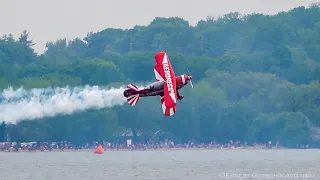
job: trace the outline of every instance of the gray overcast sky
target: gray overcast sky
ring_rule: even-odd
[[[280,11],[286,11],[298,6],[307,6],[316,0],[163,0],[159,1],[149,0],[0,0],[0,20],[1,26],[0,31],[0,35],[12,33],[16,38],[25,28],[30,34],[36,44],[34,47],[37,52],[42,53],[45,49],[45,43],[48,41],[54,41],[59,38],[64,38],[71,39],[77,37],[83,38],[90,31],[96,32],[109,27],[118,28],[131,28],[135,25],[147,25],[156,17],[166,17],[179,16],[189,21],[193,26],[201,19],[205,19],[208,15],[213,16],[222,15],[231,12],[239,12],[242,14],[257,12],[268,14],[274,14]]]

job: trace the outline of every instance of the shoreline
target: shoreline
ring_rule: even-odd
[[[220,151],[222,150],[226,151],[239,150],[316,150],[320,149],[320,148],[310,148],[306,149],[290,148],[261,148],[250,147],[246,148],[168,148],[148,149],[104,149],[104,152],[112,152],[137,151],[183,151],[202,150]],[[32,151],[25,150],[13,151],[15,150],[9,151],[0,151],[0,153],[34,153],[47,152],[45,153],[54,152],[91,152],[93,153],[95,149],[94,148],[90,149],[77,149],[79,150],[73,149],[63,149],[65,150],[55,149],[51,151],[49,150],[30,150]]]

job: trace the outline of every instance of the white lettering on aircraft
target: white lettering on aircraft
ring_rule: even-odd
[[[166,82],[168,87],[169,95],[174,102],[176,103],[176,99],[174,90],[172,81],[172,77],[171,77],[168,59],[166,54],[164,54],[163,60],[162,62],[165,75],[166,79]],[[175,78],[174,76],[173,78]]]
[[[168,86],[168,89],[170,93],[174,93],[174,90],[171,76],[169,66],[167,61],[165,61],[167,62],[163,61],[163,66],[165,74],[167,86]]]

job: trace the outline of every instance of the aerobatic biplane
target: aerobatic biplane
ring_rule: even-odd
[[[176,113],[176,108],[177,100],[182,100],[184,96],[180,94],[178,90],[185,86],[190,80],[190,84],[193,89],[192,80],[193,76],[185,74],[176,77],[167,54],[164,52],[158,52],[155,56],[156,63],[154,67],[154,70],[156,82],[153,83],[142,89],[139,89],[136,85],[132,84],[127,85],[126,89],[123,93],[126,98],[128,103],[132,106],[136,105],[141,97],[152,96],[161,96],[161,102],[164,116],[171,116]]]

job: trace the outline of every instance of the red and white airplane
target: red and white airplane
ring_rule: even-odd
[[[176,77],[174,72],[169,59],[165,52],[158,52],[155,56],[156,63],[154,67],[154,70],[156,81],[143,89],[138,89],[137,85],[131,84],[127,85],[127,89],[123,93],[127,99],[128,103],[132,106],[136,105],[141,97],[152,96],[160,96],[162,105],[163,113],[166,116],[171,116],[176,113],[176,108],[177,100],[182,100],[184,96],[179,94],[178,90],[185,86],[190,80],[190,85],[193,87],[191,79],[194,77],[184,74]]]

